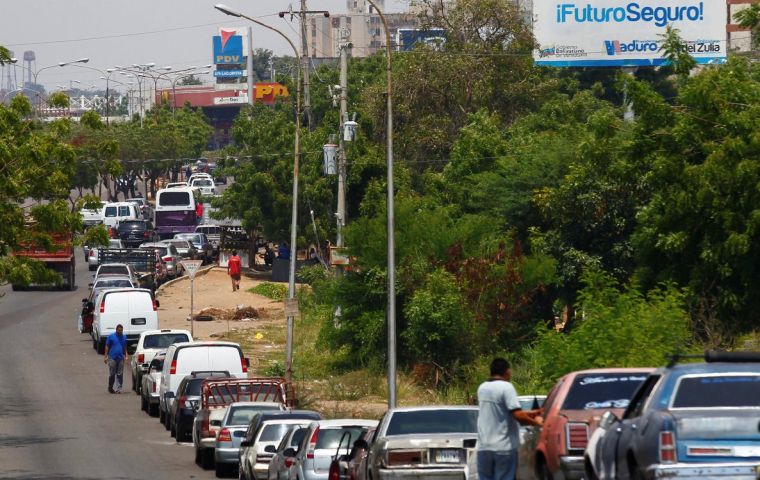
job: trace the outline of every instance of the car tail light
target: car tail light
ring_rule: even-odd
[[[245,358],[241,358],[241,363],[242,373],[247,373],[248,369],[247,365],[246,360]]]
[[[154,392],[154,394],[157,390],[157,384],[154,382],[152,386],[152,392]]]
[[[314,431],[310,439],[307,451],[307,455],[306,455],[308,459],[313,459],[314,457],[314,453],[320,429],[317,427]]]
[[[143,235],[145,239],[146,238],[150,238],[150,236],[151,236],[149,231],[147,230],[145,230]]]
[[[569,423],[566,428],[567,440],[567,446],[568,450],[583,450],[586,448],[588,441],[588,425],[585,423]]]
[[[96,253],[96,250],[94,249],[90,249],[89,254],[90,257],[94,257]]]
[[[177,364],[176,360],[174,360],[171,362],[170,369],[170,374],[176,374]]]
[[[230,429],[224,428],[218,432],[217,439],[217,441],[231,442],[232,440]]]
[[[675,440],[674,431],[668,430],[666,431],[661,431],[659,438],[659,451],[660,463],[676,463],[677,459],[676,457]]]
[[[157,311],[158,307],[156,299],[153,299],[152,301],[153,311]]]
[[[141,353],[137,355],[137,363],[140,364],[144,363],[145,355],[142,353]]]
[[[104,313],[105,305],[105,298],[103,298],[100,304],[100,310],[99,308],[100,313]]]
[[[167,262],[171,262],[173,261],[173,257],[169,256],[167,257],[163,257],[163,261],[169,263]]]
[[[420,464],[423,462],[424,452],[415,450],[403,450],[399,451],[388,451],[386,455],[386,466],[390,466],[411,465]]]
[[[208,417],[205,417],[201,423],[201,437],[209,437],[211,436],[210,427],[210,421]]]

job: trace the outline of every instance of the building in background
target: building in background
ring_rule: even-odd
[[[752,40],[750,31],[739,26],[734,18],[736,13],[746,8],[753,2],[749,0],[726,0],[728,12],[727,39],[729,51],[747,52],[752,49]]]

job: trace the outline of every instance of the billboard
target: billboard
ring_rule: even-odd
[[[238,35],[219,35],[213,37],[213,64],[233,64],[238,65],[245,64],[243,44],[243,37]]]
[[[679,35],[698,64],[721,63],[726,60],[726,37],[727,11],[725,2],[716,0],[575,0],[533,0],[534,35],[539,46],[533,53],[537,65],[565,67],[621,67],[656,66],[666,63],[660,50],[663,40],[661,36],[669,25],[679,30]]]
[[[398,29],[396,39],[397,49],[401,51],[408,51],[412,50],[416,43],[421,43],[431,46],[435,48],[441,47],[445,41],[445,30],[438,28],[429,28],[427,29]]]

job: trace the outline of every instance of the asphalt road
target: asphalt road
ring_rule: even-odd
[[[76,321],[81,299],[87,295],[87,285],[91,278],[79,248],[77,252],[77,289],[71,292],[47,291],[12,292],[8,285],[0,289],[0,350],[0,478],[25,480],[112,479],[214,479],[213,471],[204,471],[195,465],[192,444],[177,444],[157,421],[140,410],[139,397],[132,392],[130,377],[125,368],[125,393],[118,395],[107,394],[107,368],[92,348],[89,335],[77,333]]]

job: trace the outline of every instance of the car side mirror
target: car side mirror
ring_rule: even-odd
[[[617,417],[614,412],[607,410],[602,416],[599,424],[600,428],[607,429],[613,424],[619,421]]]
[[[221,426],[221,420],[211,420],[210,423],[211,426]]]
[[[252,444],[253,443],[249,440],[244,440],[240,442],[240,447],[250,447]]]
[[[276,453],[276,447],[273,445],[267,445],[264,450],[264,452],[269,453]]]
[[[294,448],[288,448],[283,451],[283,456],[286,457],[291,458],[296,456],[296,452]]]

